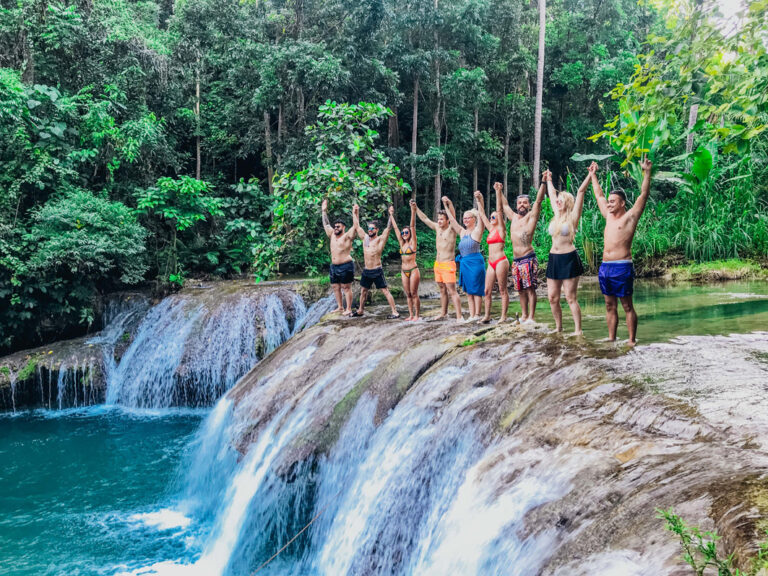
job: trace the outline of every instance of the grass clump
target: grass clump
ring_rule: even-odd
[[[768,569],[768,539],[761,543],[757,555],[748,561],[749,569],[743,571],[735,567],[735,559],[733,554],[724,557],[717,549],[717,542],[720,538],[716,531],[701,531],[697,526],[690,526],[671,509],[665,510],[657,509],[657,518],[664,520],[666,524],[666,528],[678,536],[683,553],[683,558],[697,576],[713,575],[722,576],[758,576]]]
[[[17,379],[19,382],[27,380],[33,376],[35,372],[38,362],[38,357],[32,355],[29,359],[25,366],[18,371],[17,375]]]
[[[669,278],[673,280],[698,281],[717,281],[751,279],[767,276],[766,271],[762,269],[760,265],[752,261],[737,259],[727,259],[696,263],[671,268],[668,273]]]
[[[460,346],[462,347],[466,347],[471,346],[478,343],[483,342],[487,339],[484,335],[480,337],[476,338],[468,338],[461,343]]]

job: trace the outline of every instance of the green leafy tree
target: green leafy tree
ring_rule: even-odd
[[[178,256],[178,234],[185,231],[201,221],[205,221],[208,216],[222,215],[221,199],[210,195],[212,186],[208,183],[188,176],[182,176],[177,179],[166,177],[158,179],[156,186],[136,192],[138,212],[158,218],[168,232],[168,242],[165,251],[165,269],[162,277],[164,281],[182,285],[184,280],[183,270],[180,266]]]
[[[315,266],[316,250],[323,245],[325,236],[317,223],[318,209],[322,199],[327,198],[332,209],[349,214],[354,203],[359,203],[364,217],[384,217],[394,195],[407,193],[410,188],[399,175],[399,170],[376,144],[379,133],[372,127],[383,121],[393,113],[380,104],[363,103],[355,104],[329,102],[320,107],[317,123],[307,127],[306,131],[314,147],[314,156],[307,167],[297,172],[282,174],[275,184],[273,245],[261,245],[256,249],[257,270],[262,273],[272,269],[279,263],[295,266]]]

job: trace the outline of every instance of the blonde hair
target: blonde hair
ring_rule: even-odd
[[[553,219],[556,234],[558,234],[563,224],[567,224],[569,226],[570,234],[570,240],[573,241],[575,234],[575,227],[573,210],[575,205],[575,201],[574,196],[570,193],[562,190],[557,197],[563,200],[563,208]]]
[[[470,216],[475,219],[475,227],[479,221],[479,214],[477,210],[473,209],[470,210],[466,210],[463,214],[463,218],[464,217]]]

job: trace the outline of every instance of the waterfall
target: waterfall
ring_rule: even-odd
[[[197,406],[211,405],[228,390],[264,356],[272,352],[291,336],[293,327],[306,324],[306,306],[301,296],[289,291],[221,294],[211,291],[195,297],[183,293],[166,298],[146,314],[119,363],[109,360],[114,354],[114,334],[122,335],[122,329],[110,327],[100,341],[105,346],[105,362],[108,366],[107,403],[142,408],[160,408],[178,405]]]
[[[259,572],[259,576],[467,575],[616,576],[673,573],[678,549],[655,517],[655,509],[681,505],[694,509],[721,507],[741,530],[747,511],[733,512],[733,502],[744,502],[751,480],[768,470],[768,454],[753,448],[742,459],[734,455],[733,446],[751,442],[767,420],[745,412],[741,419],[730,416],[745,398],[734,394],[723,400],[732,359],[739,358],[740,374],[751,397],[763,396],[767,335],[692,338],[641,348],[621,357],[585,357],[584,351],[502,326],[486,333],[484,342],[445,323],[403,329],[402,324],[371,321],[331,323],[299,331],[281,350],[264,361],[218,402],[195,441],[195,452],[184,467],[175,506],[189,523],[184,554],[120,573],[138,575],[249,576],[278,551],[290,544]],[[643,392],[648,374],[665,373],[656,390],[671,385],[678,398]],[[684,382],[674,367],[684,361],[697,376]],[[725,500],[718,501],[712,486],[727,486]],[[723,360],[712,355],[713,348],[727,354]],[[696,415],[699,408],[708,414],[709,422]],[[695,400],[695,410],[679,404]]]

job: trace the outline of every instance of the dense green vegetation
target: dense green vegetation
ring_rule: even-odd
[[[765,50],[766,0],[752,2],[737,35],[719,23],[709,3],[689,0],[551,0],[545,9],[546,37],[543,82],[537,87],[538,7],[523,0],[359,0],[217,0],[0,0],[0,352],[87,330],[97,315],[100,293],[150,281],[161,292],[184,282],[184,277],[252,273],[262,278],[275,271],[317,272],[328,264],[318,210],[322,195],[330,195],[332,212],[347,214],[352,201],[361,201],[363,218],[384,217],[383,207],[390,201],[400,210],[411,193],[429,213],[444,193],[460,207],[469,205],[474,188],[488,193],[494,180],[503,180],[511,196],[530,188],[534,161],[533,129],[537,88],[543,91],[541,162],[557,173],[561,187],[580,178],[589,157],[601,156],[606,183],[636,193],[637,157],[649,152],[658,169],[652,204],[637,236],[637,257],[700,260],[763,255],[768,250],[765,134],[768,67]],[[577,244],[593,269],[599,262],[602,221],[589,198]],[[430,234],[420,232],[420,256],[431,253]],[[548,237],[539,231],[536,249],[546,258]]]

